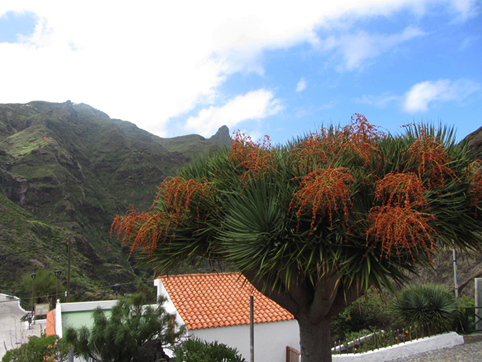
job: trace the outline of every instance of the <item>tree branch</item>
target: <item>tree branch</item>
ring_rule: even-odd
[[[313,299],[309,309],[309,318],[315,323],[326,316],[330,311],[332,306],[335,299],[338,294],[339,286],[341,282],[338,273],[331,273],[329,274],[324,274],[318,282],[315,287],[315,291]]]
[[[243,274],[250,283],[260,292],[267,297],[271,299],[284,308],[289,312],[294,315],[296,319],[300,312],[300,306],[297,300],[293,298],[291,294],[291,290],[288,292],[285,287],[281,292],[278,288],[273,288],[273,282],[266,277],[260,278],[255,277],[255,272],[248,272]]]
[[[341,280],[341,285],[339,285],[336,295],[335,299],[333,301],[331,308],[329,312],[325,317],[332,318],[352,304],[361,294],[359,289],[356,284],[352,283],[350,287],[346,287],[345,283]]]

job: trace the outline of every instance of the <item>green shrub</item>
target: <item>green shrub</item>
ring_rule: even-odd
[[[461,332],[465,333],[469,332],[470,327],[475,321],[475,310],[470,310],[468,316],[466,309],[468,307],[475,307],[475,298],[470,298],[464,295],[460,296],[458,299],[458,315],[456,323],[456,328],[457,332]]]
[[[79,329],[68,327],[64,337],[74,348],[74,354],[90,361],[115,362],[131,362],[142,356],[144,346],[149,342],[154,341],[162,348],[176,345],[185,331],[185,327],[177,325],[173,316],[168,314],[162,306],[166,299],[160,297],[156,306],[144,306],[146,299],[145,294],[135,293],[127,298],[122,298],[112,307],[110,316],[106,315],[103,310],[99,307],[93,311],[93,325],[91,330],[84,326]]]
[[[36,271],[36,278],[33,280],[31,276],[31,272],[24,273],[22,276],[22,282],[21,286],[23,295],[27,295],[31,296],[32,290],[32,285],[33,283],[34,291],[35,303],[50,303],[50,309],[55,308],[56,288],[57,279],[53,270],[48,270],[40,269]],[[59,284],[59,299],[63,299],[63,296],[66,289],[60,282]],[[30,298],[29,303],[29,308],[32,308]]]
[[[336,340],[346,340],[348,336],[361,331],[370,331],[384,329],[389,329],[395,323],[395,318],[392,313],[390,307],[392,296],[383,294],[372,289],[370,289],[365,295],[357,299],[352,305],[348,307],[341,313],[334,318],[332,324],[332,337]]]
[[[197,362],[201,361],[218,362],[243,362],[246,360],[239,355],[237,350],[227,346],[225,344],[221,344],[216,341],[211,343],[195,338],[193,339],[188,339],[174,349],[174,357],[170,362]]]
[[[68,357],[68,352],[70,345],[65,340],[61,339],[54,335],[48,337],[44,334],[39,337],[33,336],[28,338],[28,342],[23,344],[16,349],[10,350],[6,352],[2,359],[2,362],[41,362],[56,361],[58,362],[67,361]]]
[[[434,333],[448,330],[453,328],[458,315],[457,303],[454,296],[445,286],[436,284],[415,284],[406,287],[402,291],[398,293],[398,297],[394,301],[392,310],[399,320],[406,326],[415,326],[422,329],[423,333]]]

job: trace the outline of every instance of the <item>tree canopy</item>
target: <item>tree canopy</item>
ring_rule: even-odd
[[[242,133],[236,134],[229,149],[197,160],[182,170],[177,177],[168,178],[161,185],[152,209],[146,212],[130,211],[114,220],[113,230],[132,250],[141,249],[146,255],[146,263],[164,274],[186,260],[198,256],[231,262],[261,291],[292,313],[299,322],[303,361],[330,360],[329,351],[320,351],[310,334],[318,334],[310,327],[319,326],[321,338],[330,338],[324,331],[332,318],[370,286],[393,288],[394,283],[402,283],[418,265],[429,266],[434,255],[440,247],[456,245],[464,249],[476,249],[480,246],[482,182],[481,164],[469,158],[467,145],[456,145],[453,130],[416,125],[407,126],[402,135],[391,135],[370,124],[363,115],[355,114],[349,126],[324,128],[274,148],[266,135],[264,142],[254,142]]]

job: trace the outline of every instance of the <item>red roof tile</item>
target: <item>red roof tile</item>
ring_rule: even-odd
[[[293,315],[258,291],[239,273],[213,273],[209,274],[172,275],[159,277],[181,317],[189,330],[237,325],[249,324],[250,316],[250,295],[254,296],[254,323],[261,323],[290,320],[294,319]]]

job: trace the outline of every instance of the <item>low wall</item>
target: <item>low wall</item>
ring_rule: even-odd
[[[399,344],[378,350],[357,354],[333,355],[333,362],[381,362],[404,357],[408,357],[413,355],[438,349],[454,347],[454,346],[464,344],[464,337],[454,332],[438,335]]]

